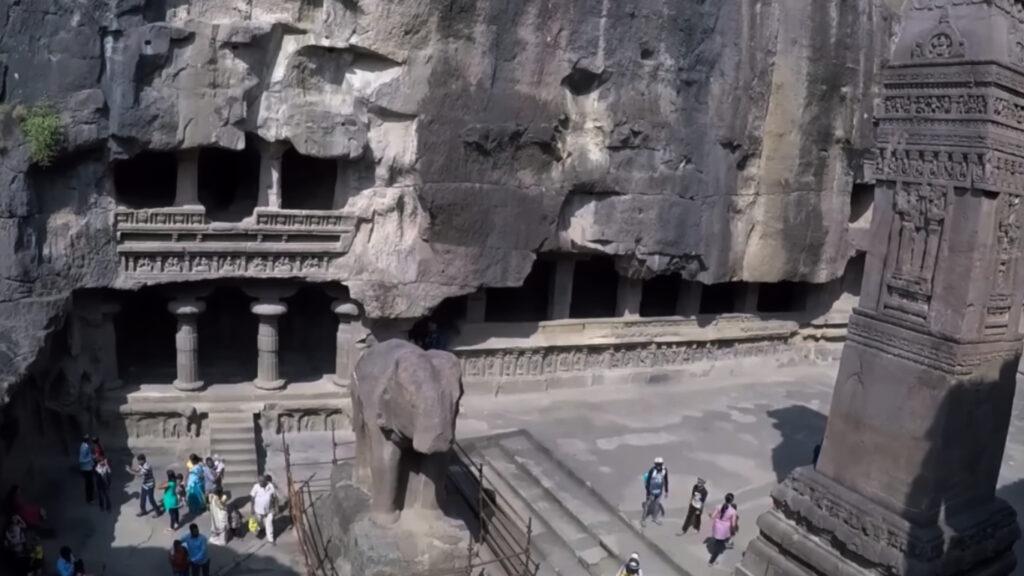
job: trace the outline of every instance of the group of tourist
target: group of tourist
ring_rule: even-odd
[[[85,435],[79,447],[78,456],[78,468],[84,482],[85,498],[87,503],[91,504],[94,500],[98,500],[100,509],[107,512],[111,512],[111,505],[109,492],[111,477],[111,470],[110,463],[100,440],[97,436]]]
[[[708,514],[711,524],[710,556],[709,565],[715,565],[723,552],[728,548],[739,527],[739,516],[734,495],[730,493],[725,495],[723,503]],[[665,513],[663,501],[669,494],[669,473],[662,457],[657,457],[649,470],[642,475],[645,492],[645,499],[642,507],[641,526],[645,526],[648,516],[657,524],[662,524],[660,519]],[[701,520],[708,497],[706,482],[702,477],[697,479],[691,490],[688,508],[680,533],[684,536],[692,527],[699,535],[701,528]],[[638,558],[630,558],[623,567],[621,573],[631,575],[640,574]]]
[[[49,525],[45,509],[25,499],[19,485],[14,485],[8,490],[3,503],[3,516],[7,521],[4,531],[4,542],[2,559],[2,565],[11,567],[14,574],[27,574],[32,575],[41,574],[44,566],[41,539],[52,535],[52,530]]]

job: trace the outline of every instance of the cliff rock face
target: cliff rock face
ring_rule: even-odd
[[[876,76],[896,32],[898,0],[785,2],[778,0],[400,0],[0,0],[0,340],[0,387],[16,380],[36,358],[66,309],[71,291],[85,287],[134,287],[120,279],[110,220],[115,205],[110,163],[149,150],[174,150],[207,146],[242,149],[248,134],[269,142],[288,142],[304,155],[348,161],[352,193],[346,208],[360,213],[354,245],[332,273],[374,317],[415,317],[444,299],[486,286],[518,286],[540,251],[584,251],[616,255],[621,272],[646,277],[674,272],[703,282],[804,280],[822,282],[840,275],[850,254],[847,232],[850,192],[873,145],[871,120]],[[33,167],[13,108],[46,100],[61,112],[64,129],[63,153],[50,168]]]

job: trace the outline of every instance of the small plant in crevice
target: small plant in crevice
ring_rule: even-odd
[[[49,166],[56,156],[60,146],[63,134],[63,127],[59,115],[46,103],[21,110],[19,122],[22,132],[29,145],[31,161],[35,164],[44,167]]]

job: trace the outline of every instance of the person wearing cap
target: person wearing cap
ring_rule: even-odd
[[[640,567],[639,557],[638,553],[634,552],[630,556],[620,569],[616,576],[642,576],[643,574],[642,570]]]
[[[687,514],[681,529],[681,534],[686,534],[691,526],[699,533],[701,528],[701,517],[704,505],[708,496],[708,492],[705,486],[705,480],[702,478],[698,478],[691,492],[691,498]]]
[[[657,524],[661,525],[660,516],[664,516],[664,508],[661,502],[663,498],[668,496],[669,486],[669,480],[667,468],[664,464],[663,458],[656,457],[653,465],[644,476],[644,484],[646,493],[641,521],[641,526],[645,526],[647,517],[651,516],[653,521]]]

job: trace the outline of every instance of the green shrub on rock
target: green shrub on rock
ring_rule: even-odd
[[[21,130],[30,147],[30,157],[32,162],[40,166],[49,166],[55,158],[61,142],[63,129],[60,117],[52,108],[46,105],[37,105],[24,110],[21,116],[20,123]]]

